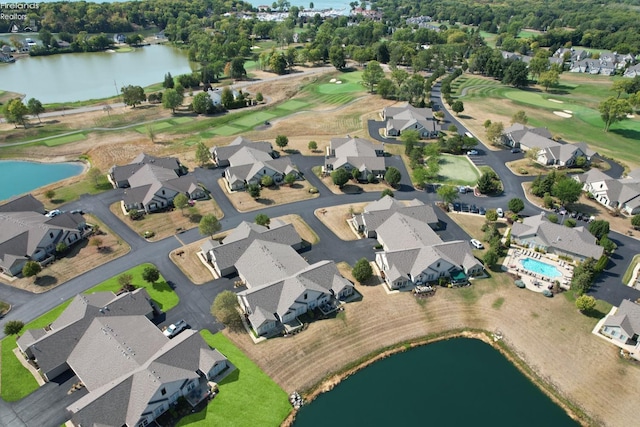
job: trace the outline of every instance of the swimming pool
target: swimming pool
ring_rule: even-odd
[[[530,258],[526,258],[520,261],[522,267],[534,273],[540,274],[540,275],[553,278],[562,276],[562,274],[555,266]]]

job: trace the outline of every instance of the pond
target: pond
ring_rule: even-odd
[[[15,92],[25,94],[27,99],[33,97],[45,103],[69,102],[110,97],[120,95],[120,89],[126,85],[146,86],[163,81],[164,76],[168,71],[174,76],[192,72],[186,52],[167,45],[153,45],[137,48],[133,51],[120,53],[112,52],[76,53],[22,58],[13,63],[0,65],[0,90]]]
[[[64,179],[78,175],[84,170],[84,166],[80,162],[70,163],[41,163],[21,161],[0,161],[0,201],[22,194],[27,193],[38,188]]]
[[[492,347],[478,340],[461,338],[437,342],[400,353],[379,361],[346,379],[331,391],[323,394],[301,410],[296,419],[294,427],[352,426],[356,425],[377,426],[403,425],[408,426],[428,425],[441,426],[536,426],[578,426],[571,418],[524,376],[502,355]]]

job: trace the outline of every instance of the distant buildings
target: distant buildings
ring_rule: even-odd
[[[626,178],[616,179],[610,177],[597,169],[592,169],[584,173],[572,176],[572,178],[583,184],[583,190],[592,195],[595,200],[610,210],[620,209],[625,213],[629,215],[634,215],[640,213],[640,168],[630,172]]]

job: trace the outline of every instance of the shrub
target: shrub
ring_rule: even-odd
[[[555,214],[549,214],[547,217],[548,220],[553,223],[558,223],[559,220],[557,215]]]
[[[575,219],[571,218],[569,218],[565,221],[564,225],[570,228],[571,228],[575,227],[577,223]]]
[[[364,282],[372,276],[373,272],[372,268],[369,262],[366,258],[362,258],[356,262],[352,271],[352,274],[355,280],[356,280],[360,283]]]
[[[269,175],[265,175],[261,178],[261,182],[262,186],[266,187],[270,187],[274,185],[274,181],[272,177]]]
[[[583,313],[591,310],[595,308],[596,302],[595,298],[593,296],[585,295],[580,295],[576,300],[575,304],[579,311]]]
[[[543,199],[544,206],[547,208],[552,208],[553,206],[553,199],[550,193],[549,194],[548,192],[544,194]]]
[[[4,326],[4,331],[5,335],[17,335],[24,326],[24,322],[17,320],[11,320],[6,322]]]
[[[314,194],[316,194],[320,191],[315,187],[310,187],[308,190],[309,193]]]

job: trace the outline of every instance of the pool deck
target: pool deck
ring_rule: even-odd
[[[550,289],[556,281],[560,282],[560,287],[568,290],[573,273],[573,265],[565,261],[561,260],[556,256],[552,254],[543,254],[529,249],[517,247],[510,247],[502,265],[503,270],[518,276],[525,284],[527,289],[532,291],[541,293],[546,289]],[[527,258],[532,258],[553,266],[562,273],[562,277],[558,278],[553,278],[529,271],[522,267],[520,261]]]

